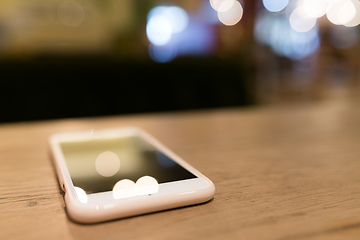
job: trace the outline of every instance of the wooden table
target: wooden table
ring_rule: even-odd
[[[278,239],[360,239],[360,104],[346,101],[332,102],[293,106],[228,109],[110,117],[61,120],[4,124],[0,125],[0,239],[129,239],[133,240],[140,239]],[[216,186],[217,191],[213,200],[204,204],[98,224],[92,225],[80,225],[69,220],[64,209],[63,198],[49,156],[47,141],[50,134],[57,132],[119,127],[136,126],[146,130],[211,179]]]

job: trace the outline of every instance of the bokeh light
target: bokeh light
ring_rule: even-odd
[[[162,46],[166,44],[170,41],[172,33],[172,29],[170,23],[166,17],[160,15],[156,15],[149,18],[146,29],[147,36],[150,42],[155,45],[158,46]]]
[[[163,6],[159,6],[150,10],[147,17],[148,21],[146,30],[149,41],[153,44],[157,46],[161,46],[165,45],[170,41],[172,34],[182,32],[188,26],[189,18],[185,10],[181,8],[174,6],[167,7]]]
[[[313,18],[318,18],[326,14],[328,7],[330,2],[327,0],[304,0],[303,5],[304,11],[307,16]]]
[[[298,32],[293,30],[289,30],[290,36],[289,42],[291,42],[291,50],[287,53],[292,59],[301,60],[305,58],[309,57],[315,54],[319,48],[320,46],[320,38],[318,32],[318,28],[316,24],[315,27],[311,28],[309,31],[305,32]]]
[[[144,176],[140,178],[139,178],[136,183],[137,195],[139,196],[143,195],[154,194],[158,192],[159,190],[159,185],[155,178],[154,178],[150,176]]]
[[[356,13],[354,17],[348,22],[345,24],[344,25],[348,27],[354,27],[359,25],[360,23],[360,1],[354,0],[352,0],[352,2],[354,6]]]
[[[57,10],[58,17],[61,22],[65,25],[69,27],[76,27],[83,23],[85,17],[85,13],[84,9],[81,4],[73,0],[67,0],[62,2],[61,2]]]
[[[195,15],[190,18],[185,10],[176,6],[157,6],[150,10],[147,16],[147,35],[150,42],[148,49],[148,54],[153,61],[160,63],[167,63],[179,56],[186,55],[198,56],[208,54],[212,49],[215,35],[212,25],[219,23],[218,17],[211,7],[209,3],[205,4],[202,4],[198,13],[192,13]],[[161,27],[163,23],[166,27]]]
[[[338,0],[332,2],[329,9],[328,10],[326,15],[329,21],[336,25],[340,25],[345,24],[349,22],[355,17],[356,11],[355,7],[350,0]]]
[[[88,198],[86,193],[82,188],[78,187],[75,186],[74,188],[79,201],[82,203],[86,203],[88,202]]]
[[[168,20],[170,24],[172,29],[172,33],[177,33],[181,32],[188,26],[189,18],[186,12],[186,11],[181,8],[174,6],[170,7],[167,7],[163,13],[164,15]]]
[[[235,0],[210,0],[210,4],[212,8],[218,12],[225,12],[229,10],[233,5],[235,2]]]
[[[133,197],[137,195],[136,191],[135,184],[132,180],[126,179],[124,179],[119,181],[114,185],[113,190],[113,198],[115,199],[119,199]]]
[[[320,41],[318,33],[318,29],[317,25],[306,32],[299,32],[294,30],[291,26],[288,19],[285,14],[281,15],[275,15],[263,10],[258,16],[255,21],[255,26],[254,33],[256,41],[260,44],[270,46],[273,51],[277,54],[294,60],[301,60],[308,57],[312,55],[319,49]]]
[[[356,9],[352,1],[348,0],[349,1],[344,2],[340,8],[338,14],[340,23],[343,25],[347,24],[349,22],[355,17],[356,13]]]
[[[292,12],[289,19],[291,27],[296,31],[299,32],[306,32],[313,28],[315,26],[317,19],[315,18],[311,18],[306,15],[303,7],[298,7]]]
[[[234,25],[240,21],[243,15],[243,9],[241,5],[238,1],[235,1],[231,7],[231,8],[226,11],[222,12],[218,11],[218,17],[221,22],[225,25],[229,26],[233,26]]]
[[[157,193],[159,190],[159,185],[156,179],[150,176],[143,176],[138,179],[135,184],[132,180],[126,179],[124,179],[119,181],[114,185],[112,193],[115,200],[116,199],[120,199],[138,196],[153,194]]]
[[[266,9],[271,12],[279,12],[286,8],[286,7],[289,3],[289,0],[263,0],[263,4]]]
[[[120,167],[120,161],[119,157],[115,153],[108,151],[107,151],[98,155],[97,160],[96,158],[95,165],[96,169],[99,174],[105,177],[110,177],[116,174],[118,171]]]
[[[151,18],[151,17],[159,15],[163,15],[165,11],[168,8],[165,6],[159,6],[152,8],[147,15],[147,20],[148,22]]]
[[[320,43],[320,38],[318,32],[318,28],[317,19],[325,15],[330,22],[341,27],[331,29],[329,33],[329,39],[332,45],[337,48],[348,48],[353,46],[359,41],[358,30],[348,30],[342,26],[353,27],[360,25],[360,1],[356,0],[303,0],[279,1],[270,1],[263,0],[264,7],[269,11],[261,11],[259,16],[256,20],[254,32],[257,42],[270,46],[274,52],[281,56],[285,56],[291,59],[302,59],[312,55],[319,49]],[[284,7],[286,11],[278,13],[272,16],[267,12],[278,12],[283,10]],[[287,29],[288,24],[292,29]]]
[[[176,57],[177,53],[177,47],[170,43],[174,35],[181,33],[186,29],[189,23],[189,17],[185,10],[179,7],[175,6],[157,6],[149,11],[147,17],[147,21],[148,19],[146,30],[147,36],[151,44],[148,49],[150,58],[156,62],[163,63],[168,62],[172,60]]]
[[[169,44],[162,46],[150,45],[148,49],[150,58],[156,62],[163,63],[169,62],[173,60],[177,55],[177,51],[176,46],[175,46],[171,44]]]
[[[189,21],[189,17],[185,10],[179,7],[175,6],[157,6],[150,10],[147,16],[148,23],[152,17],[156,16],[160,16],[164,17],[171,27],[171,32],[174,33],[178,33],[184,30],[187,26]]]
[[[315,21],[309,19],[317,19],[325,15],[330,22],[336,25],[343,25],[349,27],[354,27],[360,24],[360,1],[356,0],[286,0],[279,0],[275,1],[269,0],[263,0],[263,4],[266,9],[271,12],[280,12],[279,14],[283,14],[281,11],[285,9],[286,13],[293,28],[297,31],[301,32],[308,31],[315,23]]]

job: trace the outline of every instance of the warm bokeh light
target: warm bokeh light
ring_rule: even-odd
[[[82,6],[77,2],[73,0],[66,0],[61,3],[58,8],[57,13],[60,21],[65,25],[69,27],[76,27],[80,25],[84,20],[85,16],[85,12]]]
[[[266,9],[271,12],[280,12],[286,8],[286,13],[294,29],[301,32],[306,31],[314,24],[314,21],[309,20],[308,18],[316,19],[326,15],[330,22],[336,25],[343,25],[348,27],[352,27],[356,26],[360,24],[360,1],[354,0],[295,0],[291,1],[285,0],[279,0],[275,1],[269,0],[263,0],[263,4]],[[304,10],[295,10],[298,8],[302,8]]]
[[[124,179],[119,181],[114,185],[112,193],[115,200],[116,199],[120,199],[138,196],[153,194],[157,193],[159,190],[159,185],[155,178],[154,178],[150,176],[144,176],[140,178],[135,183],[131,180],[127,179]]]
[[[340,23],[343,25],[344,25],[351,21],[355,16],[357,12],[355,7],[351,0],[349,0],[343,3],[339,10],[339,11],[338,15]]]
[[[218,12],[218,17],[221,22],[225,25],[229,26],[233,26],[234,25],[240,21],[243,15],[243,9],[241,5],[238,1],[235,1],[229,10],[222,12]]]
[[[136,183],[137,195],[141,196],[142,195],[154,194],[158,192],[159,190],[159,185],[155,178],[154,178],[150,176],[144,176],[140,178],[139,178]]]
[[[289,0],[262,0],[263,4],[266,9],[271,12],[279,12],[286,8],[286,7],[289,3]]]
[[[74,188],[77,195],[78,199],[81,203],[86,203],[88,202],[88,198],[86,192],[81,188],[75,186]]]
[[[133,197],[137,195],[136,191],[135,184],[134,182],[128,179],[124,179],[119,181],[114,185],[113,190],[113,195],[114,199],[119,199]]]
[[[235,2],[235,0],[210,0],[210,5],[211,3],[212,8],[218,12],[225,12],[229,10],[233,5]]]
[[[95,162],[96,171],[101,175],[105,177],[110,177],[116,174],[118,171],[120,167],[120,161],[119,157],[115,153],[108,151],[107,151],[98,155],[98,156]]]
[[[327,0],[304,0],[303,5],[304,11],[306,14],[308,16],[312,18],[318,18],[326,14],[328,7],[330,2]]]
[[[345,24],[344,25],[348,27],[354,27],[359,25],[360,23],[360,1],[354,0],[352,0],[352,5],[353,3],[356,12],[355,16],[348,22]]]
[[[311,18],[306,15],[303,7],[298,7],[292,12],[289,19],[291,27],[296,31],[299,32],[306,32],[313,28],[315,25],[317,20],[315,19],[317,18]]]
[[[349,0],[339,0],[332,2],[332,3],[326,15],[329,21],[336,25],[343,25],[349,22],[355,17],[356,11],[354,4]]]

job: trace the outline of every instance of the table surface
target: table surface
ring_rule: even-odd
[[[4,124],[0,125],[0,239],[157,239],[277,239],[360,239],[360,103],[347,101],[336,101],[292,106],[219,109],[214,110],[90,118]],[[49,156],[48,137],[57,132],[119,127],[134,126],[143,128],[212,180],[217,188],[214,199],[208,203],[92,225],[77,224],[67,218],[62,194]]]

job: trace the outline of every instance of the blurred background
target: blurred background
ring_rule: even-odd
[[[354,0],[140,0],[1,0],[0,5],[0,122],[21,121],[120,114],[224,107],[323,101],[327,99],[357,96],[359,80],[359,46],[360,1]]]

